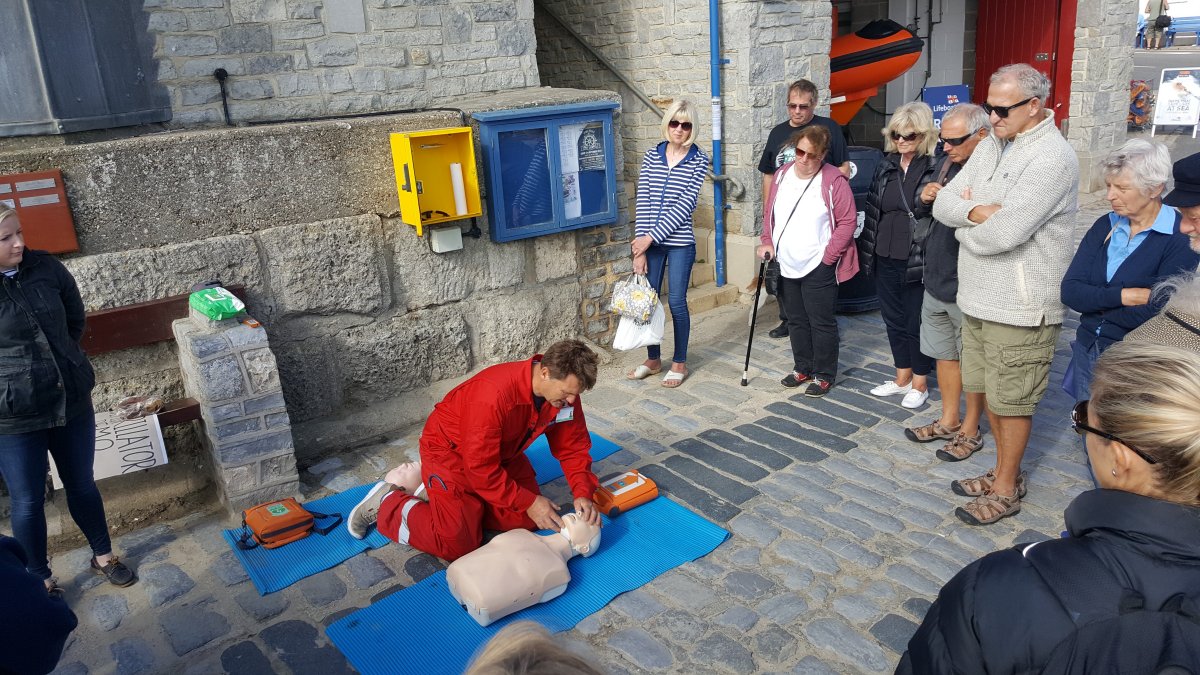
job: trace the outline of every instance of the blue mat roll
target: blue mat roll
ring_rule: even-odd
[[[381,547],[391,541],[373,529],[364,540],[357,540],[350,536],[344,523],[325,536],[314,534],[276,549],[257,548],[247,551],[237,548],[236,542],[243,532],[241,528],[223,531],[223,536],[261,595],[283,589],[307,577],[335,566],[364,551]],[[360,486],[305,504],[309,510],[327,514],[340,513],[345,519],[374,483]],[[531,444],[526,453],[535,469],[538,483],[543,484],[563,476],[561,466],[551,453],[545,437],[541,436]],[[592,432],[591,454],[594,462],[604,458],[621,449],[615,443]]]
[[[348,615],[327,628],[326,634],[358,671],[366,675],[412,672],[426,675],[461,674],[476,650],[509,622],[525,620],[537,621],[553,632],[568,630],[624,592],[638,588],[669,569],[708,554],[729,537],[729,532],[662,496],[610,521],[605,517],[600,550],[590,558],[575,557],[568,563],[572,578],[566,592],[557,598],[509,616],[486,627],[479,626],[454,599],[447,586],[444,570],[410,587],[390,595],[371,606]]]

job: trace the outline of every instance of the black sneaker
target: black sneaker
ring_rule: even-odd
[[[825,396],[831,388],[833,383],[824,379],[816,379],[810,384],[805,391],[805,395],[809,397],[819,398]]]
[[[116,556],[112,556],[107,564],[102,567],[98,565],[96,559],[93,557],[90,562],[91,569],[98,574],[102,575],[112,584],[119,587],[126,587],[135,583],[138,579],[132,570],[119,560]]]
[[[768,336],[777,339],[787,337],[789,336],[789,330],[786,322],[781,322],[777,327],[769,331]]]
[[[799,374],[792,372],[780,381],[782,385],[789,388],[795,388],[812,381],[812,376],[805,374]]]

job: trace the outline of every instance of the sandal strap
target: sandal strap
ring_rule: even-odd
[[[990,491],[995,479],[995,475],[992,469],[978,477],[963,479],[959,481],[963,487],[972,492],[980,492],[985,493]]]
[[[1016,494],[1009,496],[1000,495],[989,490],[989,491],[975,498],[964,507],[968,512],[978,520],[985,523],[993,522],[1011,511],[1014,504],[1018,504],[1020,500]]]
[[[960,460],[966,459],[982,447],[982,435],[972,438],[959,432],[941,449],[945,452]]]

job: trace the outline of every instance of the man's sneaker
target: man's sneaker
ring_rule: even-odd
[[[975,498],[965,506],[957,508],[955,512],[956,517],[968,524],[977,526],[992,524],[1006,517],[1014,515],[1021,510],[1021,500],[1018,489],[1018,494],[1006,496],[990,491]]]
[[[788,324],[785,322],[781,322],[777,327],[769,331],[768,336],[777,339],[788,337],[789,333]]]
[[[911,383],[902,386],[897,385],[894,381],[890,380],[882,384],[873,388],[870,392],[873,396],[883,397],[904,394],[908,394],[912,389]]]
[[[782,385],[788,388],[795,388],[812,381],[812,376],[805,374],[799,374],[793,371],[780,381]]]
[[[114,555],[110,557],[109,562],[103,566],[99,566],[94,556],[90,562],[90,567],[94,572],[103,576],[112,584],[119,587],[126,587],[132,585],[138,580],[134,572]]]
[[[388,494],[397,488],[388,482],[380,481],[368,491],[367,495],[352,509],[347,519],[347,529],[352,536],[357,539],[364,539],[370,528],[376,523],[381,503]]]
[[[831,388],[833,383],[830,381],[823,379],[815,379],[807,388],[805,391],[805,396],[809,397],[818,398],[825,396]]]

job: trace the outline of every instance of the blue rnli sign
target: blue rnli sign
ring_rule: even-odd
[[[926,87],[922,93],[922,100],[932,109],[935,127],[940,128],[940,123],[945,113],[959,103],[970,102],[969,88],[965,85],[948,85],[950,86]]]

